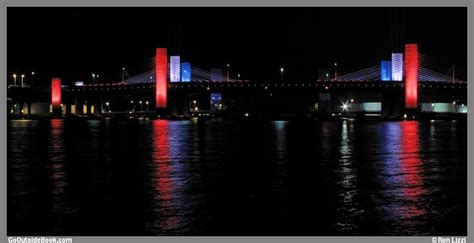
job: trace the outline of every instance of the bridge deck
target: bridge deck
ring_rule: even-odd
[[[371,89],[376,88],[380,88],[384,89],[391,88],[399,89],[404,87],[404,83],[402,82],[374,81],[318,81],[320,82],[308,83],[239,83],[235,82],[227,83],[220,82],[186,83],[168,83],[168,89],[185,89],[189,88],[196,89],[236,88],[306,88],[327,89],[325,90],[336,88],[367,88]],[[103,84],[91,84],[80,86],[68,86],[63,89],[67,92],[84,91],[111,91],[115,90],[132,91],[136,91],[152,89],[156,86],[152,83],[136,83],[132,84],[122,83],[105,83]],[[419,82],[418,84],[419,88],[434,89],[467,89],[467,82],[448,83],[444,82]]]

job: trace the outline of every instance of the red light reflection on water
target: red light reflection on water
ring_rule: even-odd
[[[180,220],[177,216],[176,210],[174,210],[176,206],[175,197],[173,193],[175,186],[172,177],[172,168],[170,165],[170,154],[169,131],[169,122],[165,120],[155,120],[153,123],[153,160],[156,166],[155,177],[155,190],[157,194],[157,206],[160,220],[159,223],[159,228],[164,231],[176,229],[180,223]]]
[[[401,167],[401,172],[403,175],[403,192],[404,198],[409,202],[406,208],[402,209],[402,212],[405,218],[409,218],[419,216],[425,214],[425,210],[420,208],[416,205],[420,200],[420,198],[424,193],[422,177],[420,176],[422,163],[419,157],[419,139],[418,135],[419,129],[419,124],[415,121],[406,121],[401,123],[402,138],[401,145],[401,155],[400,159]]]

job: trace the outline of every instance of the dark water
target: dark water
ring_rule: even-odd
[[[211,120],[207,121],[125,120],[64,120],[12,121],[8,125],[8,235],[15,235],[313,235],[467,235],[467,171],[467,124],[460,121],[405,122],[351,121],[233,121]]]

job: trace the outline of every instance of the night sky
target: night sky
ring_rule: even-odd
[[[9,81],[12,73],[27,74],[26,83],[32,70],[36,73],[36,83],[48,85],[52,76],[61,76],[66,84],[79,80],[90,82],[92,72],[100,74],[100,82],[121,81],[121,68],[125,66],[131,76],[150,70],[150,60],[154,55],[155,47],[169,47],[168,54],[180,54],[183,61],[190,61],[192,65],[202,69],[221,67],[230,62],[232,74],[240,73],[242,78],[257,82],[266,81],[280,81],[279,67],[285,66],[285,79],[289,82],[308,82],[316,80],[318,67],[330,67],[337,61],[339,74],[348,73],[379,64],[381,59],[390,59],[391,52],[402,51],[404,43],[418,43],[420,52],[428,57],[430,68],[447,75],[451,65],[455,65],[456,77],[465,80],[467,67],[467,8],[203,8],[162,8],[158,7],[136,8],[20,8],[8,7],[7,12],[7,57]]]

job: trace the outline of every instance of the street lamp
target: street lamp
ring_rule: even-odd
[[[16,85],[16,81],[17,75],[15,74],[13,74],[14,81],[14,85]]]
[[[229,81],[230,71],[230,64],[225,65],[227,66],[227,70],[226,81]]]
[[[34,82],[35,76],[35,72],[33,71],[32,70],[31,75],[32,75],[31,86],[32,87]]]
[[[283,81],[283,75],[284,69],[282,66],[280,69],[281,77],[281,81]]]
[[[21,74],[21,87],[23,87],[23,83],[25,76],[24,74]]]
[[[92,75],[92,79],[93,85],[95,82],[95,76],[96,76],[93,72]]]
[[[140,107],[140,111],[144,110],[142,108],[142,101],[141,100],[139,101]]]
[[[149,102],[147,101],[145,101],[146,106],[146,110],[149,111]]]
[[[109,107],[110,103],[107,101],[106,103],[107,111],[110,112],[110,108]]]
[[[124,79],[125,67],[122,67],[122,82],[124,82]]]
[[[100,75],[96,75],[96,80],[98,83],[99,76]]]
[[[337,63],[338,62],[334,63],[335,69],[335,81],[337,81]]]

